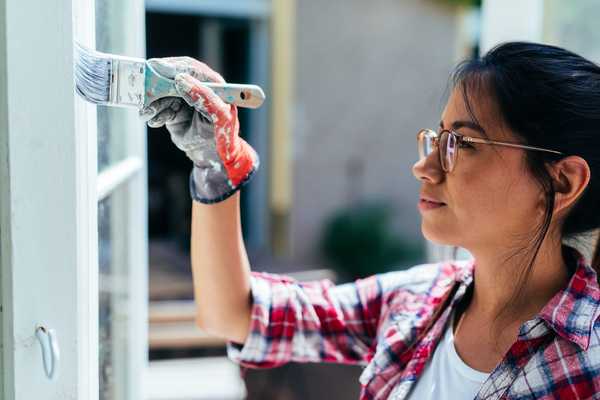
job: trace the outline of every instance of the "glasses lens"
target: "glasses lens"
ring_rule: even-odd
[[[418,149],[420,160],[426,157],[433,152],[434,146],[433,140],[435,135],[434,133],[426,129],[419,131],[418,138]]]
[[[454,163],[456,159],[457,145],[457,140],[456,136],[452,134],[448,131],[443,131],[440,136],[440,158],[442,166],[445,171],[450,171],[453,169]]]

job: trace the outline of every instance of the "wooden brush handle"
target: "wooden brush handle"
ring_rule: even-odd
[[[224,84],[208,82],[202,82],[203,85],[211,88],[224,102],[241,107],[252,108],[257,108],[261,106],[265,99],[264,93],[260,87],[256,85],[244,84],[236,84],[226,83]]]
[[[224,102],[241,107],[252,108],[257,108],[261,106],[264,101],[265,97],[264,93],[260,87],[256,85],[225,83],[201,82],[205,86],[210,87]],[[175,86],[174,80],[166,78],[155,71],[150,65],[146,63],[144,90],[144,107],[152,102],[160,98],[174,96],[178,96]]]

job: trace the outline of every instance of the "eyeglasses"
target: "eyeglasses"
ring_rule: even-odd
[[[438,133],[431,129],[422,129],[417,134],[417,139],[419,156],[421,160],[425,158],[434,151],[435,147],[439,149],[440,164],[445,172],[451,172],[455,167],[458,156],[459,149],[462,147],[469,147],[469,143],[475,143],[497,145],[538,151],[542,151],[562,155],[560,151],[551,150],[538,147],[518,144],[471,137],[462,135],[450,130],[444,129]]]

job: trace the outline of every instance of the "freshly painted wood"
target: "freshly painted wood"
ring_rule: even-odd
[[[0,275],[2,279],[2,399],[94,399],[98,397],[98,264],[97,209],[98,205],[96,107],[82,101],[74,94],[72,45],[74,38],[87,46],[94,47],[94,2],[90,0],[69,1],[56,4],[29,0],[23,1],[7,0],[0,9],[0,109]],[[120,132],[125,132],[128,173],[99,181],[103,196],[112,196],[115,204],[113,216],[116,262],[129,268],[129,299],[125,313],[129,316],[127,350],[123,355],[131,378],[124,390],[130,398],[143,398],[143,379],[147,366],[147,223],[145,128],[134,113],[118,123]],[[120,34],[133,54],[144,55],[144,8],[142,0],[126,2]],[[43,369],[40,347],[35,338],[35,328],[38,323],[56,331],[61,353],[60,372],[56,381],[47,380]]]
[[[60,7],[50,2],[8,0],[3,2],[2,29],[2,87],[2,142],[1,148],[2,172],[1,193],[3,340],[3,399],[87,399],[95,392],[97,341],[94,337],[94,320],[89,313],[97,308],[94,294],[97,272],[97,245],[95,218],[96,203],[95,178],[95,109],[77,100],[73,92],[72,44],[74,37],[85,43],[92,43],[94,38],[93,7],[91,1],[63,2]],[[35,338],[35,326],[41,324],[56,331],[61,354],[60,371],[56,381],[49,381],[43,370],[40,346]],[[72,23],[83,20],[85,24]]]
[[[111,197],[111,213],[110,220],[112,243],[112,272],[116,275],[125,277],[126,281],[121,282],[128,291],[126,296],[112,296],[112,305],[115,313],[115,329],[123,329],[126,340],[113,340],[112,345],[112,353],[115,357],[113,367],[115,382],[115,399],[145,399],[145,379],[148,363],[148,267],[147,176],[146,131],[145,125],[134,110],[119,110],[123,112],[113,113],[109,122],[112,132],[124,135],[121,139],[112,141],[115,146],[124,146],[126,164],[122,174],[116,174],[125,180],[115,179],[111,191],[106,195]],[[110,31],[108,35],[115,54],[124,54],[134,57],[145,58],[145,9],[143,0],[131,0],[126,2],[111,0],[105,3],[112,18],[105,25]],[[115,164],[107,169],[118,172],[120,164]],[[103,173],[98,178],[103,180]]]
[[[98,201],[101,201],[120,186],[129,180],[142,168],[144,163],[142,159],[138,157],[130,157],[103,170],[99,175],[97,179],[97,197]]]

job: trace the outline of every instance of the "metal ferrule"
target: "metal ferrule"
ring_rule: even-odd
[[[143,108],[144,99],[146,62],[142,59],[120,58],[115,57],[112,61],[111,81],[109,97],[109,101],[115,105],[127,107],[133,106],[139,109]]]

